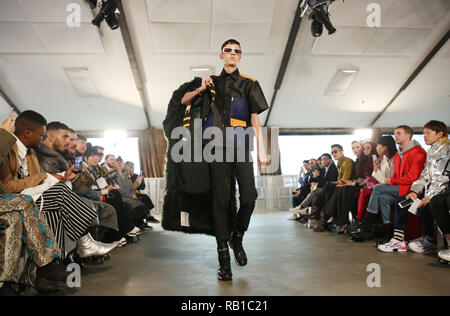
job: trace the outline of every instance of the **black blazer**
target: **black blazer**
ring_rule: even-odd
[[[327,182],[333,182],[337,181],[338,177],[338,171],[336,166],[334,162],[332,162],[328,170],[328,171],[325,176],[325,167],[323,170],[323,175],[321,175],[318,186],[322,188],[325,184]]]

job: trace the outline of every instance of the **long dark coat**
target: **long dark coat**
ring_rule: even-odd
[[[173,129],[183,125],[183,118],[186,107],[180,102],[185,93],[194,90],[201,85],[201,78],[195,78],[194,80],[183,84],[174,92],[169,104],[166,117],[163,123],[164,130],[168,145],[166,156],[167,156],[165,172],[166,176],[166,188],[164,202],[162,222],[162,226],[165,230],[205,234],[214,236],[214,229],[212,221],[212,200],[210,180],[209,164],[205,162],[194,163],[192,162],[185,162],[175,163],[170,155],[173,145],[180,140],[171,140],[171,134]],[[190,111],[199,113],[202,118],[207,114],[205,110],[211,102],[211,94],[207,92],[195,100]],[[228,224],[231,230],[236,212],[236,183],[234,179],[234,175],[230,175],[234,180],[229,182],[232,184],[229,211],[231,215],[230,220]],[[182,218],[186,219],[185,214],[188,213],[189,220],[187,224]]]

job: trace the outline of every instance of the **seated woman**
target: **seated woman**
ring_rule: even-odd
[[[66,268],[59,259],[61,254],[51,230],[43,217],[37,210],[31,197],[11,194],[6,194],[6,189],[0,180],[0,296],[18,295],[17,289],[20,277],[19,272],[20,260],[25,249],[28,257],[37,266],[36,279],[29,278],[30,284],[40,291],[52,291],[64,288],[67,277]],[[13,111],[10,117],[0,125],[0,168],[16,140],[12,134],[14,130]]]
[[[383,183],[386,178],[391,178],[394,172],[394,168],[393,157],[397,153],[397,149],[394,138],[391,136],[381,136],[377,141],[377,146],[376,148],[378,156],[378,159],[374,160],[374,170],[371,177],[368,178],[365,183],[366,187],[361,191],[360,197],[358,201],[358,214],[356,218],[360,223],[363,220],[366,214],[367,208],[370,198],[372,192],[372,188],[379,183]]]
[[[371,141],[365,141],[363,144],[363,152],[358,157],[356,161],[356,174],[357,180],[353,181],[348,180],[340,182],[342,187],[341,203],[338,204],[338,217],[344,222],[344,226],[348,224],[348,212],[352,212],[353,218],[357,218],[358,207],[358,203],[361,193],[370,181],[372,176],[374,165],[374,161],[379,159],[376,149],[376,143]]]
[[[360,193],[361,188],[363,187],[367,178],[371,175],[373,170],[372,155],[376,155],[376,144],[369,141],[363,143],[361,148],[357,147],[353,150],[357,158],[355,163],[356,169],[356,180],[341,180],[336,191],[338,198],[335,213],[337,215],[336,220],[337,225],[341,226],[341,232],[345,231],[345,226],[349,224],[349,219],[348,215],[351,211],[354,219],[357,214],[357,203]],[[329,223],[333,222],[335,218],[330,218]]]

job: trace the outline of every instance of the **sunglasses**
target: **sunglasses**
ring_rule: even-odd
[[[335,154],[341,151],[339,150],[335,150],[330,153]]]
[[[234,53],[238,55],[242,55],[243,52],[242,49],[231,47],[224,47],[222,51],[224,53],[225,53],[229,54],[233,52]]]

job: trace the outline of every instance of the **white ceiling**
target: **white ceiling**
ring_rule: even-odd
[[[324,35],[316,40],[310,34],[310,22],[304,19],[282,84],[268,125],[284,128],[359,127],[367,126],[385,106],[424,58],[450,27],[450,0],[376,0],[381,9],[381,28],[367,28],[367,6],[374,0],[337,0],[331,7],[331,19],[338,31],[332,36]],[[135,85],[120,30],[112,31],[103,22],[101,30],[90,24],[93,15],[82,0],[0,0],[0,86],[21,110],[34,109],[45,115],[47,119],[64,121],[74,128],[82,130],[122,129],[142,129],[146,127],[141,101]],[[151,122],[154,127],[161,128],[172,92],[184,82],[191,79],[191,67],[211,67],[217,74],[222,67],[218,54],[223,41],[234,37],[241,42],[245,53],[240,66],[241,73],[257,78],[270,102],[298,0],[122,0],[149,100]],[[446,120],[450,125],[450,53],[448,43],[375,125],[391,127],[401,123],[420,127],[431,118]],[[101,97],[79,97],[65,74],[64,68],[88,68]],[[325,90],[338,71],[347,68],[360,70],[345,96],[335,97],[325,96]],[[66,26],[67,5],[74,2],[81,4],[81,28],[70,28]],[[0,114],[9,112],[0,99]],[[267,112],[260,115],[261,121],[265,120]]]

